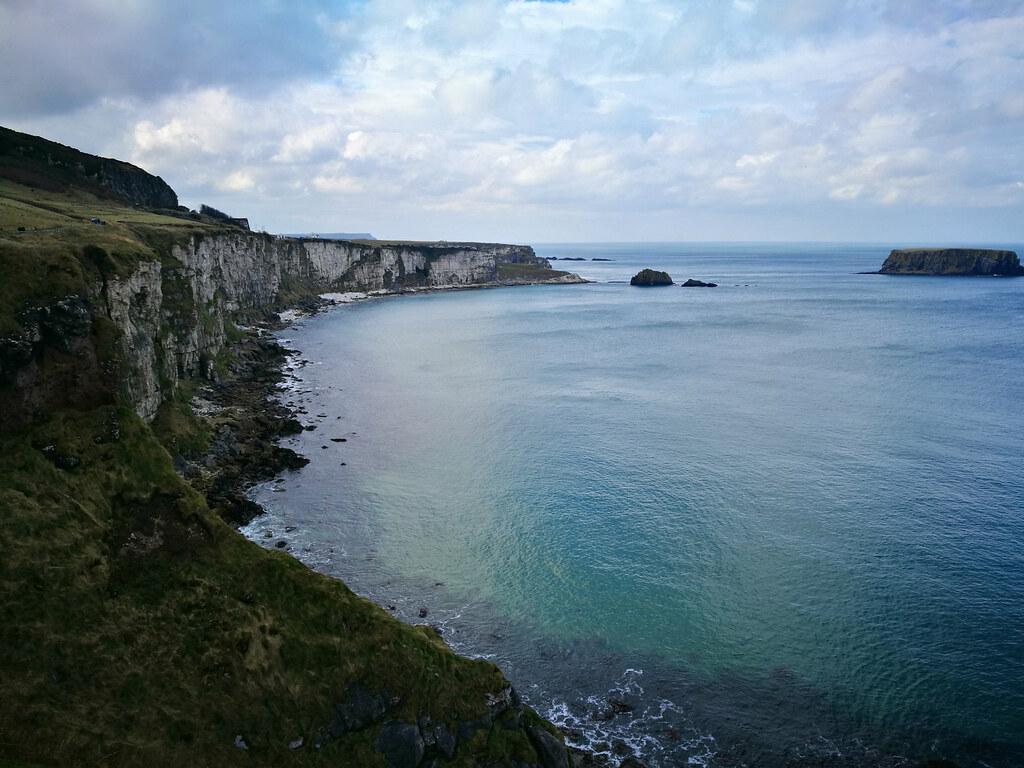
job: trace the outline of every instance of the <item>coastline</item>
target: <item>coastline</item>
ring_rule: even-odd
[[[304,300],[241,329],[243,336],[234,346],[228,376],[219,382],[203,385],[193,393],[188,405],[194,415],[206,424],[213,436],[207,451],[174,456],[176,471],[215,505],[240,536],[303,562],[291,552],[285,540],[266,531],[261,538],[274,540],[273,547],[242,530],[268,511],[251,497],[251,488],[306,466],[310,460],[296,451],[278,444],[282,439],[319,428],[304,407],[287,402],[285,395],[288,376],[313,362],[281,341],[277,336],[301,319],[333,311],[349,304],[404,295],[518,286],[536,283],[515,283],[508,285],[453,286],[365,292],[324,293],[315,300]],[[604,768],[614,765],[644,768],[644,764],[623,751],[615,757],[585,749],[579,730],[567,720],[563,734],[571,768]],[[451,646],[444,638],[445,626],[436,622],[406,620],[394,614],[394,606],[385,605],[370,595],[361,595],[412,628],[429,629],[458,656],[471,659],[488,659]],[[519,707],[519,695],[512,689],[512,707]],[[328,578],[348,587],[342,578],[324,574]],[[530,706],[526,697],[521,704]],[[550,765],[543,757],[542,766]]]
[[[353,303],[412,295],[545,285],[581,285],[593,282],[572,274],[573,280],[534,282],[509,282],[475,285],[452,285],[369,291],[325,292],[312,299],[299,300],[247,326],[237,326],[243,337],[232,345],[232,355],[224,379],[199,386],[190,398],[188,406],[195,417],[203,421],[214,436],[207,450],[177,453],[174,457],[177,472],[223,510],[228,521],[238,529],[266,511],[248,496],[248,490],[259,483],[269,481],[284,472],[300,469],[310,461],[295,451],[277,444],[279,439],[316,429],[316,424],[303,424],[304,410],[287,404],[279,396],[283,383],[293,368],[310,364],[298,351],[287,347],[274,335],[301,319],[328,312]]]

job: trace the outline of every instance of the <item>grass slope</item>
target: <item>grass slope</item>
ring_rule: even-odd
[[[58,298],[84,292],[88,273],[110,272],[120,275],[127,275],[140,260],[157,259],[170,242],[187,240],[190,235],[221,231],[222,227],[214,223],[167,215],[127,206],[117,200],[98,197],[84,190],[48,191],[0,179],[0,273],[4,278],[0,283],[0,334],[17,331],[17,314],[28,304],[43,304]],[[94,217],[106,224],[92,224]]]
[[[366,728],[316,750],[311,746],[331,718],[332,708],[354,684],[396,697],[388,718],[411,721],[424,714],[450,725],[480,716],[487,697],[507,685],[493,664],[456,657],[430,628],[403,625],[335,580],[314,573],[288,555],[266,551],[244,539],[208,510],[204,500],[174,473],[169,456],[147,427],[127,410],[109,407],[81,413],[64,412],[19,433],[0,437],[0,598],[4,617],[0,627],[0,676],[5,682],[0,704],[0,756],[39,765],[384,765],[373,747],[376,728]],[[473,764],[481,756],[534,758],[524,733],[495,726],[478,733],[453,764]],[[52,456],[75,458],[77,466],[59,469]],[[243,752],[234,746],[235,735],[242,735],[250,749]],[[301,736],[305,747],[290,751],[288,744]]]

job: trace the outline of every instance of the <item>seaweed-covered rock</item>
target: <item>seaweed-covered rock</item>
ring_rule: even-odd
[[[631,278],[630,284],[634,286],[647,287],[673,285],[673,280],[667,272],[659,271],[645,268]]]

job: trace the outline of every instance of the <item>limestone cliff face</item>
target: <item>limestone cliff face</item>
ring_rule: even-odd
[[[162,260],[142,262],[128,277],[114,277],[95,287],[91,301],[121,330],[123,393],[144,419],[153,418],[162,402],[170,396],[181,378],[215,376],[215,361],[225,346],[233,314],[273,309],[287,301],[331,291],[398,291],[410,289],[480,286],[499,283],[499,265],[521,265],[538,270],[532,279],[516,282],[579,281],[575,276],[549,270],[547,261],[537,257],[529,246],[474,243],[387,243],[280,238],[259,234],[234,231],[198,237],[171,247],[169,255]]]

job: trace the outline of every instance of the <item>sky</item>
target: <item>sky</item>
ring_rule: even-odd
[[[386,238],[512,241],[803,240],[973,243],[1024,242],[1024,0],[805,0],[801,2],[624,0],[425,2],[331,2],[327,0],[0,0],[0,123],[102,155],[123,158],[165,178],[190,208],[208,203],[272,232],[367,231]]]

